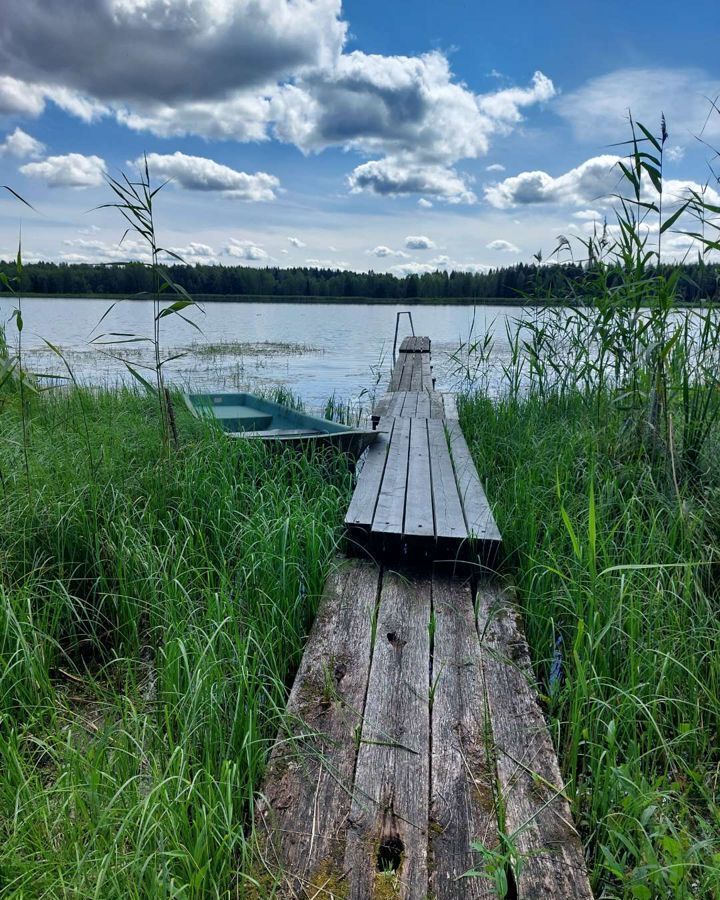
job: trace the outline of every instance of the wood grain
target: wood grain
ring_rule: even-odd
[[[471,850],[471,842],[478,841],[490,849],[496,847],[498,826],[494,798],[495,769],[489,744],[490,727],[486,717],[483,689],[482,659],[474,621],[472,592],[468,583],[435,576],[432,585],[433,612],[435,624],[432,675],[434,686],[431,735],[430,850],[432,862],[430,889],[435,900],[489,900],[496,897],[491,880],[481,877],[462,878],[463,874],[476,866],[482,866],[482,858]]]
[[[270,872],[281,873],[287,897],[306,897],[305,889],[314,883],[319,870],[326,871],[328,860],[339,871],[342,865],[345,847],[345,832],[357,753],[356,730],[360,725],[370,669],[372,621],[379,590],[379,569],[366,562],[345,563],[331,574],[288,702],[289,732],[282,730],[270,758],[263,795],[257,806],[257,826],[267,836],[263,861]]]
[[[478,586],[476,600],[478,628],[484,668],[487,700],[491,717],[499,788],[504,809],[505,833],[510,836],[524,858],[517,886],[519,900],[539,900],[543,898],[562,898],[566,900],[592,900],[580,839],[573,824],[557,760],[540,707],[528,649],[517,614],[496,581],[481,581]]]
[[[397,897],[414,900],[426,897],[428,881],[427,864],[427,842],[429,787],[429,694],[431,585],[428,579],[409,579],[386,571],[383,580],[377,626],[377,635],[371,670],[347,836],[345,870],[349,872],[350,900],[367,900],[375,895],[379,879],[386,879],[394,884]],[[383,874],[377,870],[383,859],[392,858],[394,853],[397,867],[394,874]]]

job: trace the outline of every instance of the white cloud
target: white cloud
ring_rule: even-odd
[[[68,239],[63,241],[63,246],[70,249],[61,251],[60,258],[67,262],[87,262],[94,263],[102,261],[109,262],[139,261],[150,262],[150,253],[147,243],[129,237],[121,243],[108,243],[100,239],[89,240],[85,238]]]
[[[296,237],[289,236],[287,239],[292,246],[296,248],[302,248],[306,247],[306,243]]]
[[[37,116],[41,114],[45,106],[44,93],[40,87],[29,85],[10,76],[2,75],[0,79],[0,113],[9,115],[16,114],[31,116]]]
[[[18,127],[12,133],[7,135],[6,139],[0,146],[0,155],[11,155],[18,158],[37,157],[41,156],[45,149],[44,144],[34,138]]]
[[[486,167],[486,172],[505,172],[505,166],[498,163],[494,163]]]
[[[176,137],[188,135],[199,135],[213,139],[231,139],[237,141],[261,141],[267,139],[271,115],[270,98],[264,94],[244,91],[227,98],[216,101],[201,100],[172,103],[146,103],[117,106],[114,111],[118,121],[134,131],[148,131],[162,137]],[[275,87],[269,86],[268,93]]]
[[[697,134],[701,130],[710,110],[708,99],[716,97],[720,91],[720,79],[698,68],[647,67],[621,69],[593,79],[575,91],[563,95],[555,101],[554,108],[572,124],[577,137],[596,145],[602,140],[621,140],[629,137],[628,110],[653,133],[659,131],[660,117],[664,111],[670,136]],[[720,135],[720,115],[712,114],[705,135]]]
[[[440,271],[478,273],[487,272],[491,267],[481,263],[454,261],[447,256],[443,255],[435,258],[428,263],[411,262],[397,265],[391,268],[391,272],[400,277],[404,277],[408,275],[420,275]]]
[[[664,152],[665,158],[672,162],[677,162],[682,160],[685,155],[685,148],[680,145],[674,145],[666,148]]]
[[[596,210],[587,209],[585,210],[580,210],[573,213],[573,217],[585,221],[594,221],[603,219],[603,214],[602,214]]]
[[[433,208],[433,203],[425,198],[421,197],[418,201],[418,206],[425,209]]]
[[[344,261],[338,261],[327,259],[309,258],[305,260],[306,265],[313,268],[340,270],[344,270],[348,268],[348,263]]]
[[[148,154],[147,161],[151,175],[156,178],[171,179],[181,187],[193,191],[206,191],[219,192],[226,196],[243,200],[256,201],[267,201],[275,199],[279,181],[275,176],[262,172],[251,174],[238,171],[207,158],[187,155],[178,151],[167,156],[155,153]],[[144,164],[144,159],[140,158],[129,164],[141,168]]]
[[[217,261],[217,253],[210,245],[199,242],[191,241],[188,245],[169,247],[170,251],[180,257],[185,261],[193,264],[198,263],[210,264]],[[177,262],[177,260],[171,258],[169,262]]]
[[[76,152],[61,156],[51,156],[40,162],[29,163],[20,167],[20,171],[24,176],[43,179],[49,187],[75,187],[79,188],[96,187],[103,184],[106,172],[106,165],[103,159],[95,155],[85,156]]]
[[[415,274],[419,275],[432,272],[437,271],[438,267],[430,263],[409,262],[407,263],[396,265],[391,268],[392,273],[402,277]]]
[[[384,245],[379,245],[371,250],[367,250],[366,253],[373,255],[379,258],[395,257],[400,258],[408,258],[409,255],[400,250],[394,250]]]
[[[622,176],[617,166],[619,156],[603,155],[588,160],[558,177],[554,177],[543,171],[527,171],[485,188],[485,197],[492,206],[502,209],[522,205],[553,203],[585,204],[608,196],[618,191]]]
[[[7,75],[33,84],[61,86],[106,102],[178,104],[183,101],[222,100],[235,91],[260,86],[302,72],[306,67],[331,67],[341,50],[347,34],[339,0],[213,0],[204,3],[193,0],[109,0],[68,5],[60,0],[3,0],[3,28],[0,34],[0,62]]]
[[[514,244],[506,240],[500,239],[496,239],[486,244],[486,248],[491,250],[515,254],[520,252],[520,249]]]
[[[260,246],[253,241],[247,240],[230,239],[230,240],[224,251],[228,255],[240,259],[248,261],[270,260],[269,254]]]
[[[412,161],[390,158],[365,163],[355,168],[347,179],[352,192],[370,191],[383,196],[394,196],[417,193],[428,194],[452,203],[475,203],[477,198],[469,188],[467,180],[452,168],[435,165],[418,164]]]
[[[494,136],[507,134],[522,121],[524,109],[551,99],[556,92],[549,78],[537,71],[529,84],[477,95],[453,75],[446,54],[436,51],[416,56],[387,56],[344,50],[347,34],[340,0],[97,0],[69,6],[58,0],[5,0],[3,26],[0,32],[0,110],[39,115],[48,99],[87,122],[107,114],[129,127],[167,137],[193,134],[208,138],[259,141],[274,136],[310,154],[332,146],[354,151],[367,160],[350,174],[350,189],[388,196],[417,193],[451,202],[475,202],[468,178],[454,169],[459,160],[485,155]]]
[[[405,238],[405,245],[407,249],[420,250],[434,249],[436,245],[435,242],[425,235],[410,235]]]

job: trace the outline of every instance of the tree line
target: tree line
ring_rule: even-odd
[[[572,293],[582,296],[584,290],[590,290],[592,272],[585,266],[574,264],[541,265],[520,263],[483,272],[441,271],[401,276],[385,273],[299,267],[294,268],[175,264],[167,267],[169,276],[191,294],[198,296],[239,297],[314,298],[429,301],[434,300],[512,300],[528,296],[565,299]],[[78,263],[35,262],[24,265],[22,280],[23,292],[29,294],[62,295],[114,295],[128,296],[153,290],[151,273],[140,263],[101,265]],[[720,300],[720,264],[683,264],[677,299],[689,303]],[[15,263],[2,261],[0,271],[11,277],[15,274]],[[675,267],[661,267],[669,274]],[[612,269],[608,280],[613,284]],[[620,284],[621,274],[618,270],[617,280]]]

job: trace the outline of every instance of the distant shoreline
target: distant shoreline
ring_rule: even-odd
[[[246,303],[332,305],[376,305],[420,307],[441,306],[485,306],[514,308],[521,307],[541,307],[581,305],[565,302],[554,304],[541,299],[537,300],[522,298],[388,298],[254,295],[194,294],[193,299],[199,303]],[[116,294],[95,294],[25,293],[22,299],[96,300],[141,302],[151,299],[147,296]],[[675,308],[702,308],[712,304],[708,301],[698,302],[686,301]],[[0,298],[13,299],[13,295],[0,293]],[[170,300],[170,295],[163,295],[163,302]]]
[[[270,303],[356,305],[461,305],[466,306],[479,305],[502,306],[520,306],[549,305],[543,300],[533,301],[520,298],[468,298],[458,297],[436,298],[385,298],[291,295],[207,294],[197,293],[191,296],[196,302],[245,303]],[[146,301],[152,299],[147,295],[134,295],[110,293],[28,293],[23,294],[23,298],[36,299],[69,299]],[[171,294],[163,294],[163,302],[170,299]],[[8,299],[13,296],[7,293]]]

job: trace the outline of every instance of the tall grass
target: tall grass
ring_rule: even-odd
[[[34,491],[26,491],[22,477],[20,408],[12,398],[0,409],[0,466],[5,474],[0,520],[0,788],[0,894],[9,897],[231,897],[240,892],[252,821],[253,798],[331,559],[351,481],[343,461],[272,450],[254,442],[230,442],[183,416],[180,423],[185,439],[172,457],[159,453],[154,398],[137,392],[84,392],[85,423],[79,413],[77,389],[64,395],[32,398],[29,463]],[[91,466],[84,434],[87,423],[97,453]]]
[[[468,391],[460,404],[461,419],[503,532],[508,568],[515,582],[554,740],[584,841],[596,894],[603,898],[720,897],[720,641],[718,573],[720,476],[720,314],[716,308],[678,312],[676,301],[679,273],[658,274],[660,238],[687,214],[690,203],[663,204],[662,151],[667,136],[664,120],[657,138],[641,125],[634,127],[624,171],[630,194],[619,198],[616,224],[596,232],[583,243],[586,278],[553,298],[557,304],[518,321],[509,336],[510,353],[492,397],[486,387]],[[478,338],[455,359],[466,379],[486,371],[493,347]],[[567,253],[571,243],[561,238],[560,248]]]

